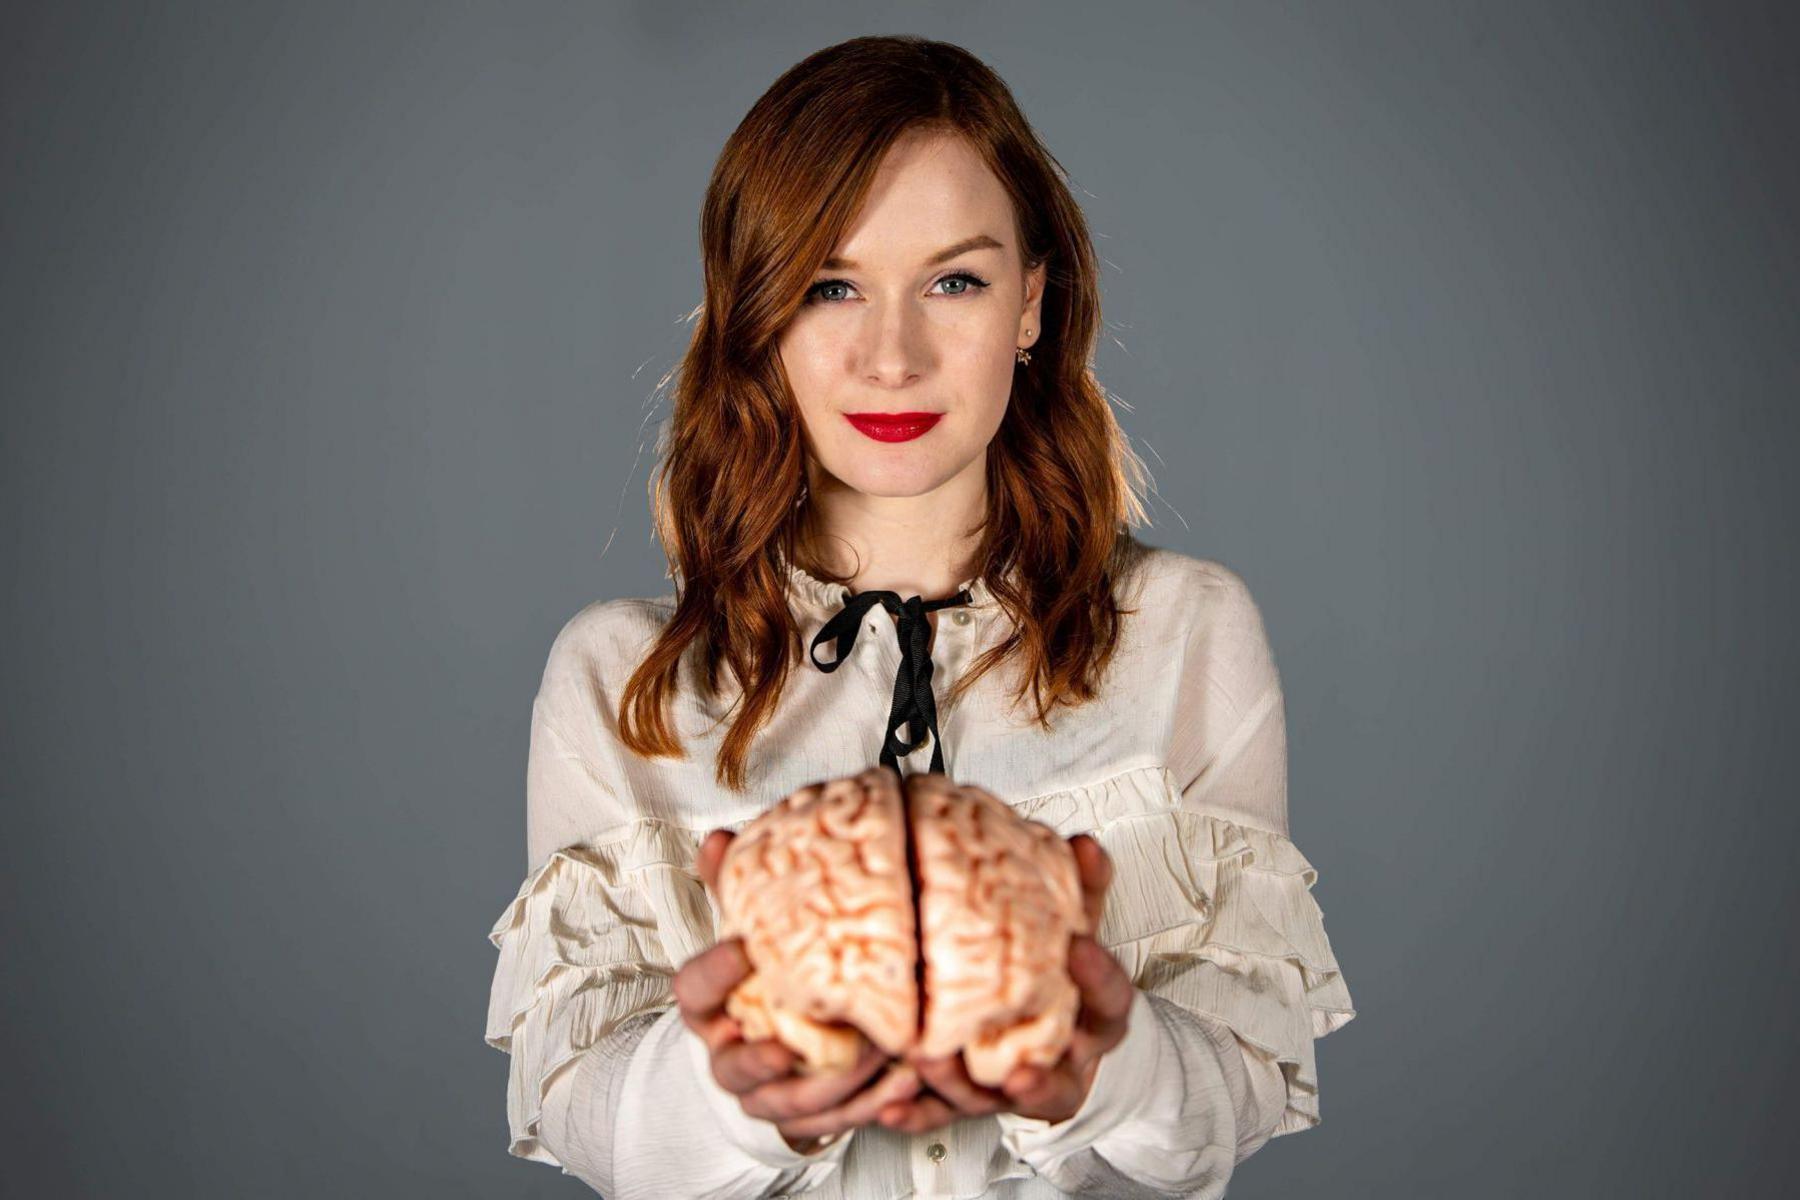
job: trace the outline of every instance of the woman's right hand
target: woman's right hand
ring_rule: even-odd
[[[858,1031],[859,1057],[848,1071],[811,1076],[792,1073],[798,1056],[775,1039],[744,1041],[739,1023],[724,1012],[727,995],[751,972],[741,939],[733,936],[690,958],[676,973],[672,984],[684,1023],[708,1044],[714,1079],[737,1098],[747,1115],[773,1122],[793,1150],[812,1153],[826,1138],[876,1121],[883,1106],[910,1099],[919,1091],[920,1081],[912,1065],[890,1058]],[[716,893],[718,866],[734,834],[728,830],[713,830],[702,845],[695,867],[708,888]],[[879,1080],[864,1088],[887,1065]]]

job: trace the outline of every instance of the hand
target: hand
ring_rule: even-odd
[[[1059,1123],[1079,1111],[1092,1087],[1101,1056],[1123,1040],[1136,987],[1114,957],[1089,935],[1077,934],[1071,937],[1068,969],[1082,996],[1070,1044],[1061,1059],[1048,1069],[1023,1065],[1015,1069],[997,1090],[977,1085],[969,1078],[961,1052],[934,1061],[907,1055],[930,1090],[916,1098],[888,1104],[879,1112],[882,1125],[906,1133],[923,1133],[964,1117],[1004,1111]],[[1091,835],[1079,834],[1069,839],[1080,870],[1084,903],[1091,929],[1098,930],[1112,871],[1109,858]]]
[[[774,1123],[791,1148],[801,1153],[813,1153],[828,1137],[872,1122],[883,1105],[912,1098],[920,1084],[912,1066],[892,1060],[859,1032],[860,1057],[848,1071],[808,1076],[793,1075],[797,1056],[776,1039],[744,1040],[739,1023],[724,1012],[725,999],[752,970],[739,938],[733,936],[688,959],[673,978],[674,990],[684,1023],[708,1044],[714,1078],[737,1098],[746,1114]],[[709,890],[716,891],[718,867],[734,834],[728,830],[713,830],[702,845],[695,866]],[[876,1083],[862,1087],[888,1063],[892,1066]]]

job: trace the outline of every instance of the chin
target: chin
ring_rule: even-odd
[[[862,494],[887,498],[902,498],[926,494],[941,486],[956,474],[955,470],[935,461],[875,463],[860,462],[844,472],[833,472],[845,485]]]
[[[872,479],[867,481],[850,480],[846,482],[856,491],[865,495],[886,498],[908,498],[926,494],[934,490],[941,481],[930,481],[915,483],[885,479]]]

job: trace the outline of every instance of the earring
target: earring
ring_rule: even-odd
[[[1020,364],[1029,364],[1031,357],[1029,350],[1022,348],[1016,348],[1015,354],[1016,362]],[[1025,336],[1030,336],[1032,331],[1028,329],[1025,332]]]

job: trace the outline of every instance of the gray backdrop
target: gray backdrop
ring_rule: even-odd
[[[5,1184],[13,1196],[582,1196],[579,1181],[505,1154],[504,1057],[481,1040],[493,950],[484,935],[525,874],[523,775],[529,702],[557,627],[589,600],[666,589],[644,498],[662,397],[698,297],[697,205],[719,146],[757,94],[803,54],[856,33],[914,31],[958,41],[995,65],[1074,177],[1106,261],[1107,334],[1097,361],[1159,486],[1150,541],[1225,561],[1247,577],[1264,611],[1289,696],[1292,819],[1361,1017],[1319,1045],[1324,1125],[1271,1143],[1236,1175],[1233,1197],[1742,1195],[1793,1172],[1795,810],[1779,741],[1796,701],[1794,484],[1779,473],[1796,448],[1796,40],[1791,8],[1654,4],[758,5],[754,20],[725,5],[83,4],[8,5],[0,69],[5,417]]]

